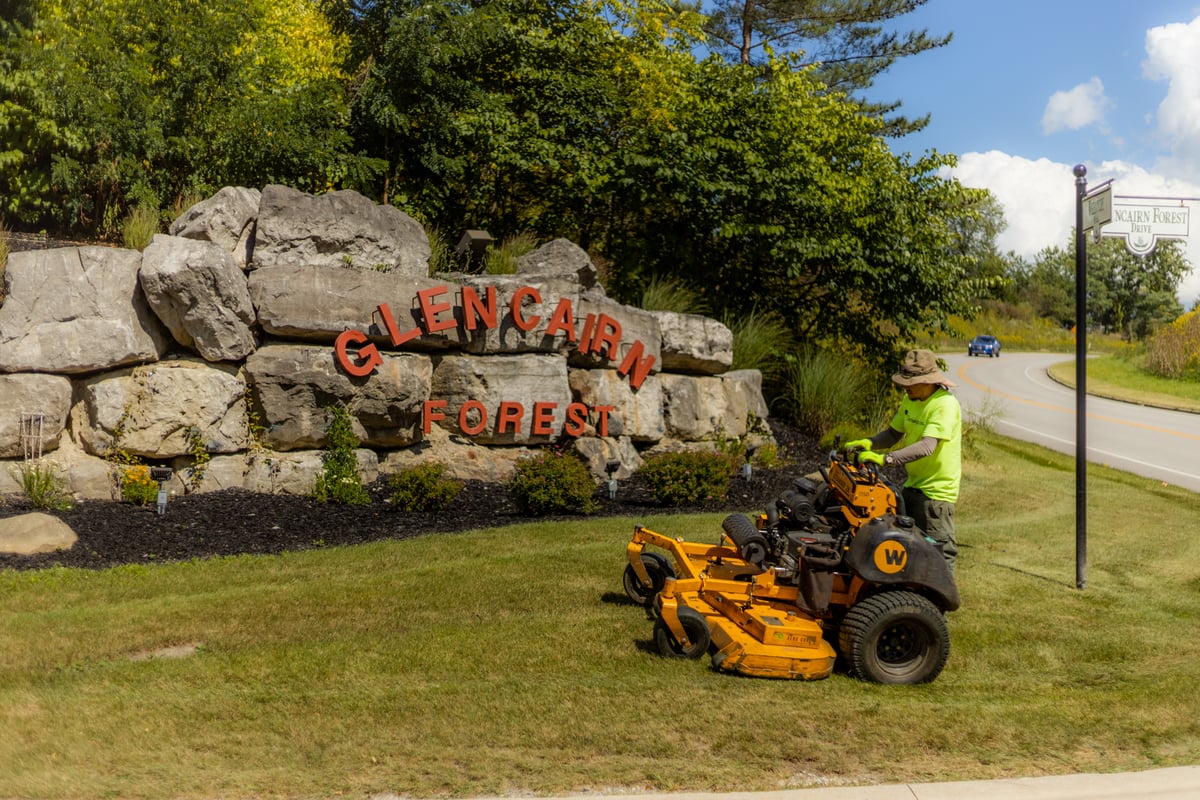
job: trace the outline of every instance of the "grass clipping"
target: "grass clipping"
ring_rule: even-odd
[[[1073,461],[1047,450],[985,435],[967,466],[958,514],[963,608],[948,617],[953,644],[948,667],[932,685],[897,687],[859,683],[840,674],[810,684],[726,676],[713,671],[708,660],[662,659],[652,648],[650,620],[621,591],[625,547],[635,521],[667,534],[717,542],[721,515],[557,522],[268,557],[242,557],[91,572],[68,570],[0,574],[0,756],[5,794],[31,798],[302,797],[388,793],[419,797],[630,791],[747,791],[809,786],[934,781],[1141,769],[1200,762],[1194,687],[1200,684],[1200,539],[1184,521],[1200,517],[1200,497],[1096,466],[1090,472],[1092,534],[1087,591],[1075,590]],[[139,657],[184,647],[183,658]]]

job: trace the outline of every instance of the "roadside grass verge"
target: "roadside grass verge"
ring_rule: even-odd
[[[1089,394],[1140,404],[1157,406],[1200,413],[1200,382],[1168,378],[1154,375],[1139,368],[1130,359],[1107,355],[1100,355],[1087,359],[1087,389]],[[1048,370],[1052,377],[1065,385],[1074,387],[1076,362],[1073,358],[1053,365]]]
[[[1200,727],[1195,690],[1200,680],[1200,542],[1190,521],[1200,518],[1200,495],[1096,466],[1090,468],[1088,587],[1074,589],[1074,469],[1070,457],[982,432],[966,469],[959,512],[961,610],[951,614],[952,658],[938,681],[926,686],[890,687],[855,682],[841,674],[810,684],[726,676],[713,672],[708,662],[659,658],[644,611],[625,600],[620,581],[625,546],[635,521],[665,533],[716,542],[722,515],[536,522],[500,529],[264,557],[249,556],[91,572],[63,569],[0,576],[0,795],[27,798],[290,798],[387,793],[416,797],[664,790],[714,791],[1104,772],[1198,763]]]

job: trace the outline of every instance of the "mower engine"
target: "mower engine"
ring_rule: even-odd
[[[826,503],[830,493],[827,486],[804,477],[794,480],[794,489],[783,492],[758,519],[757,525],[744,515],[731,515],[723,521],[723,529],[743,559],[763,569],[773,569],[778,583],[796,586],[800,584],[803,572],[813,569],[831,571],[838,568],[852,532],[837,508],[827,509]]]

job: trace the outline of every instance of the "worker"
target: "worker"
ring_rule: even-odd
[[[907,395],[887,427],[870,438],[848,442],[847,450],[858,451],[859,463],[872,463],[880,466],[905,465],[906,479],[902,493],[904,511],[926,535],[937,542],[953,575],[957,553],[954,523],[954,514],[961,481],[961,408],[957,399],[949,390],[954,384],[938,368],[936,357],[928,349],[909,350],[892,381],[904,388]]]

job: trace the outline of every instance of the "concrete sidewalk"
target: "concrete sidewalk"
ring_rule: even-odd
[[[617,794],[582,794],[564,798],[542,798],[538,800],[576,800],[593,797],[603,800],[1126,800],[1132,798],[1149,798],[1153,800],[1200,800],[1200,766],[1186,766],[1138,772],[1072,775],[976,781],[785,790],[764,792]]]

